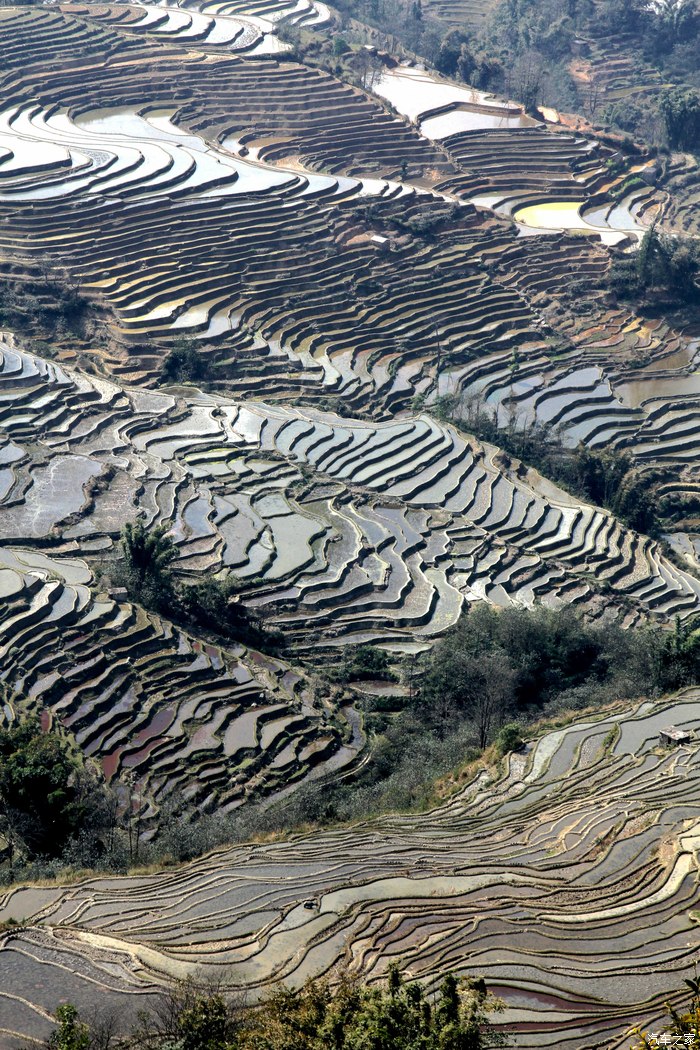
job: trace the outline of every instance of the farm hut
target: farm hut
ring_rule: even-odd
[[[661,744],[668,746],[675,746],[683,744],[690,743],[692,739],[692,733],[688,731],[680,729],[678,727],[671,725],[660,730],[659,736]]]

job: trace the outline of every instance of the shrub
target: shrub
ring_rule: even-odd
[[[161,372],[161,381],[169,383],[198,382],[206,379],[209,374],[209,364],[192,340],[179,340],[163,361]]]
[[[397,680],[390,668],[390,658],[384,650],[372,645],[363,645],[346,650],[343,666],[338,675],[347,681]]]
[[[516,723],[510,723],[501,727],[496,737],[495,743],[498,752],[500,756],[504,756],[506,753],[518,750],[523,745],[523,739],[521,733],[521,726]]]
[[[694,978],[684,980],[684,984],[690,991],[690,995],[685,1004],[678,1009],[669,1003],[665,1004],[666,1015],[667,1019],[658,1032],[646,1033],[639,1027],[633,1028],[629,1034],[635,1037],[630,1050],[649,1050],[653,1047],[664,1046],[697,1046],[697,1036],[700,1029],[700,983],[696,972]]]

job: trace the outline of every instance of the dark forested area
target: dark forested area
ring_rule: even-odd
[[[66,739],[56,732],[43,731],[37,718],[29,717],[0,729],[0,843],[4,843],[4,864],[0,864],[0,872],[11,882],[15,873],[22,870],[28,857],[68,858],[81,840],[92,842],[91,857],[94,861],[107,848],[100,836],[116,819],[112,797],[102,784],[100,776],[71,751]]]

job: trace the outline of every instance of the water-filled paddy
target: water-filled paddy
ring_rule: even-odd
[[[515,116],[471,109],[459,105],[447,112],[420,121],[420,131],[424,135],[435,140],[440,140],[461,132],[480,130],[535,126],[536,122],[524,115]]]
[[[600,225],[593,224],[587,216],[582,215],[581,210],[585,204],[585,200],[575,201],[545,202],[518,208],[513,211],[513,217],[519,225],[526,228],[538,230],[565,231],[584,234],[596,233],[605,244],[611,245],[623,241],[628,233],[642,234],[645,230],[633,222],[625,221],[624,225],[613,226],[611,216],[606,220],[602,220]]]
[[[203,193],[214,187],[217,194],[267,191],[293,183],[295,177],[261,163],[253,164],[180,129],[173,121],[175,111],[162,108],[140,110],[132,105],[107,109],[86,110],[72,118],[68,113],[59,111],[48,115],[36,109],[22,112],[14,118],[9,113],[0,122],[0,144],[6,141],[21,151],[28,148],[61,150],[60,163],[70,156],[72,164],[64,173],[59,170],[49,182],[26,169],[23,179],[15,182],[11,192],[13,200],[41,199],[77,192],[141,195],[180,192]],[[108,167],[96,161],[88,163],[89,157],[101,156],[114,158]]]
[[[682,400],[689,397],[696,398],[700,397],[700,371],[690,374],[680,374],[676,376],[654,376],[647,379],[633,380],[616,385],[616,391],[622,401],[631,406],[636,408],[648,401],[658,398],[665,398]]]
[[[524,116],[517,106],[500,101],[493,96],[473,88],[446,81],[417,67],[401,66],[383,71],[371,90],[391,102],[398,112],[416,122],[420,116],[440,107],[454,105],[462,106],[470,129],[477,128],[533,126],[535,122]],[[431,131],[435,137],[443,137],[465,127],[454,127],[451,131],[447,120],[441,135],[434,134],[437,125],[431,124]],[[421,125],[422,133],[429,134],[425,125]],[[448,116],[457,118],[457,114],[450,113]],[[430,117],[430,121],[439,119]]]
[[[241,147],[233,135],[218,146],[177,126],[175,110],[156,106],[144,107],[125,106],[88,110],[72,115],[65,111],[48,113],[35,106],[0,114],[0,147],[5,143],[28,161],[24,167],[14,172],[15,178],[3,184],[0,164],[0,194],[17,201],[43,200],[84,193],[134,197],[177,196],[203,197],[291,190],[305,197],[350,194],[392,196],[415,192],[412,187],[380,179],[356,179],[320,174],[305,169],[299,164],[274,166],[261,159],[254,147],[246,158],[237,154]],[[142,318],[152,320],[169,317],[168,304],[161,304]],[[51,164],[50,173],[35,172],[31,151]],[[211,336],[230,328],[225,317],[212,322]],[[209,314],[200,310],[194,322],[180,321],[180,326],[209,323]]]
[[[36,538],[47,534],[57,522],[80,509],[85,501],[83,486],[100,471],[100,464],[83,456],[73,455],[54,459],[44,466],[35,470],[33,474],[33,484],[26,494],[24,502],[13,507],[1,509],[0,516],[3,538],[22,537]]]

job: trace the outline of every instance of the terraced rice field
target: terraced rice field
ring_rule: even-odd
[[[475,28],[480,28],[496,6],[496,0],[428,0],[425,7],[435,17],[449,24],[461,26],[471,26]]]
[[[508,103],[482,91],[466,86],[459,86],[418,66],[402,65],[395,68],[386,69],[373,87],[374,93],[388,100],[402,114],[418,125],[423,135],[437,141],[462,131],[491,128],[516,128],[537,126],[537,122],[523,113],[522,107],[516,103]]]
[[[464,90],[414,68],[389,69],[378,86],[408,119],[389,114],[378,101],[316,69],[257,53],[281,20],[322,23],[328,12],[298,4],[172,8],[72,4],[56,9],[4,9],[0,23],[4,107],[0,115],[1,254],[15,273],[61,265],[105,313],[109,342],[60,353],[65,362],[90,360],[94,374],[44,361],[7,344],[0,354],[3,446],[0,464],[0,523],[6,548],[110,562],[122,523],[136,517],[168,527],[180,550],[176,568],[186,578],[233,573],[243,582],[245,602],[286,635],[295,654],[371,640],[400,651],[425,647],[456,621],[466,602],[577,604],[592,617],[668,620],[696,612],[697,581],[665,560],[655,545],[433,418],[405,411],[418,399],[448,393],[481,400],[503,419],[536,420],[559,427],[567,442],[629,447],[641,463],[683,463],[689,487],[697,458],[692,369],[697,344],[692,336],[603,307],[594,289],[609,264],[601,232],[633,242],[637,226],[606,194],[614,184],[604,165],[611,151],[582,137],[533,124],[516,105]],[[184,335],[200,339],[217,379],[218,397],[147,391],[168,345]],[[295,685],[279,702],[295,705],[293,779],[309,772],[305,755],[355,754],[359,742],[343,722],[331,728]],[[529,232],[501,216],[576,207],[591,236]],[[128,675],[122,733],[91,734],[91,746],[115,775],[138,709]],[[216,703],[205,709],[217,725],[197,735],[198,718],[184,717],[182,756],[194,737],[213,753],[226,752],[228,716]],[[66,702],[50,666],[35,697],[60,717]],[[157,806],[164,782],[150,779],[151,735],[143,750],[143,792]],[[211,798],[221,791],[228,767],[213,760]],[[274,713],[282,670],[276,669],[264,702]],[[331,396],[333,406],[363,414],[363,421],[318,410]],[[155,691],[153,722],[162,736],[166,718]],[[473,126],[460,132],[431,122],[466,118]],[[249,786],[243,773],[231,798],[245,798]]]
[[[236,652],[198,641],[160,618],[96,588],[87,565],[81,559],[45,556],[24,548],[6,546],[0,549],[0,593],[3,615],[0,629],[2,679],[16,697],[42,713],[47,725],[60,724],[71,733],[85,754],[100,763],[107,779],[131,776],[146,826],[163,803],[180,796],[188,805],[229,810],[257,795],[269,795],[299,779],[326,773],[353,760],[363,740],[349,731],[344,745],[341,721],[313,703],[301,677],[276,660],[241,648]],[[3,720],[13,720],[12,699],[3,711]]]
[[[219,851],[180,870],[136,878],[90,879],[68,888],[17,889],[0,898],[0,918],[24,918],[27,927],[4,937],[1,1000],[18,1006],[9,1027],[38,1039],[48,1030],[47,1011],[65,994],[88,1011],[97,998],[118,1006],[128,991],[136,1005],[166,978],[198,971],[255,992],[281,977],[293,985],[342,961],[379,978],[391,959],[401,959],[411,974],[435,985],[443,971],[485,975],[490,987],[504,997],[508,1009],[501,1019],[517,1047],[624,1047],[624,1032],[631,1024],[656,1022],[700,946],[695,910],[699,837],[698,743],[672,750],[657,747],[659,729],[666,724],[697,725],[698,693],[690,691],[670,700],[552,732],[510,759],[504,775],[492,782],[482,773],[443,807],[423,816],[389,817],[349,829]]]
[[[251,584],[247,602],[302,649],[371,639],[410,647],[436,636],[456,621],[466,600],[487,599],[497,604],[580,603],[593,615],[620,616],[630,623],[649,615],[668,619],[697,611],[700,583],[663,559],[654,543],[621,527],[609,514],[577,502],[533,472],[508,464],[493,446],[482,446],[426,415],[385,423],[350,421],[324,413],[202,395],[189,401],[164,392],[142,392],[44,363],[31,355],[5,347],[0,374],[0,396],[6,403],[5,493],[0,508],[5,543],[53,545],[60,536],[63,552],[100,558],[110,551],[124,521],[143,514],[148,525],[166,525],[178,546],[177,568],[191,576],[228,571]],[[610,593],[603,602],[599,590],[603,584]]]
[[[194,805],[233,808],[254,794],[267,794],[302,777],[350,762],[363,743],[354,730],[313,699],[302,677],[285,664],[243,648],[225,651],[190,637],[161,618],[129,604],[122,595],[102,592],[80,555],[97,558],[112,545],[124,521],[144,511],[182,531],[179,541],[183,566],[204,570],[221,544],[225,528],[215,536],[205,512],[210,490],[193,488],[187,472],[144,449],[142,458],[118,454],[125,431],[141,429],[148,418],[157,426],[176,416],[174,398],[135,392],[131,399],[115,386],[75,376],[5,348],[2,358],[3,414],[0,574],[3,617],[0,626],[0,675],[11,691],[70,730],[86,754],[100,761],[108,778],[130,771],[148,807],[159,806],[169,795],[180,794]],[[195,408],[191,419],[205,432]],[[81,451],[67,451],[76,440]],[[41,447],[39,455],[26,449]]]
[[[226,811],[351,767],[365,746],[357,712],[319,697],[298,664],[309,656],[336,660],[350,645],[372,641],[397,655],[427,649],[473,604],[576,606],[592,621],[667,625],[700,612],[700,582],[666,558],[658,545],[436,416],[438,394],[458,399],[466,416],[485,407],[506,427],[536,421],[558,429],[565,444],[629,450],[640,468],[675,470],[674,489],[697,492],[700,452],[699,332],[639,317],[601,294],[613,244],[630,251],[662,203],[651,188],[617,200],[609,146],[526,118],[518,104],[473,92],[414,67],[386,68],[372,95],[288,57],[276,31],[282,23],[322,29],[334,14],[315,0],[192,0],[176,5],[88,3],[0,10],[0,275],[18,283],[57,275],[89,299],[97,322],[92,334],[60,334],[51,361],[26,349],[22,331],[0,339],[0,679],[10,693],[1,718],[11,720],[22,703],[69,731],[123,793],[129,777],[148,823],[175,794],[199,809]],[[145,1003],[163,982],[201,967],[236,987],[259,990],[280,977],[296,983],[343,960],[378,977],[393,956],[432,984],[445,969],[482,974],[506,1000],[517,1047],[620,1045],[626,1024],[654,1018],[698,947],[692,918],[697,838],[696,746],[663,753],[653,746],[660,725],[693,723],[699,697],[688,695],[550,734],[517,756],[494,784],[483,775],[437,812],[217,853],[182,870],[134,879],[94,879],[66,889],[18,889],[0,898],[0,919],[32,917],[28,928],[0,937],[0,1043],[47,1034],[49,1013],[63,997],[84,1008]],[[184,583],[235,575],[243,603],[286,638],[285,661],[200,639],[105,587],[125,521],[165,526],[178,549],[173,569]],[[196,341],[211,372],[207,390],[156,386],[164,356],[182,336]],[[434,0],[444,18],[483,18],[490,5]],[[672,542],[698,564],[700,538],[682,532]]]
[[[191,580],[231,572],[242,582],[244,602],[284,634],[292,654],[340,650],[349,643],[377,642],[401,653],[422,649],[456,622],[467,602],[486,600],[497,605],[576,604],[591,617],[633,624],[652,618],[664,623],[699,611],[700,583],[662,557],[656,544],[620,526],[610,515],[579,503],[538,476],[504,461],[496,449],[465,438],[426,415],[385,424],[350,422],[329,414],[202,396],[189,400],[166,393],[124,388],[4,347],[0,383],[4,443],[0,444],[0,564],[3,568],[2,677],[13,692],[69,729],[111,779],[133,773],[148,817],[176,792],[194,805],[231,807],[309,776],[323,775],[355,760],[364,742],[354,723],[318,703],[292,667],[244,650],[224,652],[129,604],[122,595],[100,593],[87,564],[108,568],[123,521],[137,518],[168,528],[179,549],[175,569]]]
[[[99,368],[140,382],[155,375],[163,351],[173,339],[190,336],[214,347],[218,375],[238,393],[315,398],[340,395],[356,410],[391,413],[435,385],[436,327],[447,360],[473,359],[489,351],[542,351],[539,306],[510,284],[514,272],[531,268],[516,227],[473,205],[503,205],[503,213],[547,199],[602,206],[609,152],[586,140],[531,126],[518,109],[488,99],[465,100],[454,86],[399,70],[399,110],[413,119],[449,107],[417,128],[385,111],[380,102],[318,70],[245,51],[210,52],[205,38],[176,46],[171,32],[147,38],[133,30],[132,8],[68,5],[56,11],[6,12],[0,23],[0,54],[5,72],[0,88],[8,103],[1,113],[0,201],[9,220],[0,232],[0,256],[31,271],[38,265],[67,269],[106,314],[108,343],[102,351],[91,348]],[[445,135],[432,121],[458,121],[477,119],[480,130]],[[210,16],[204,4],[201,17],[272,18],[229,5]],[[591,229],[590,256],[602,231],[628,235],[605,217]],[[549,247],[571,276],[569,245]],[[412,231],[437,224],[441,237],[425,237]],[[415,110],[416,88],[426,97],[426,111]],[[493,273],[507,257],[508,280]],[[596,258],[585,277],[606,264]],[[175,13],[157,7],[158,19]],[[445,228],[446,208],[454,217]]]

